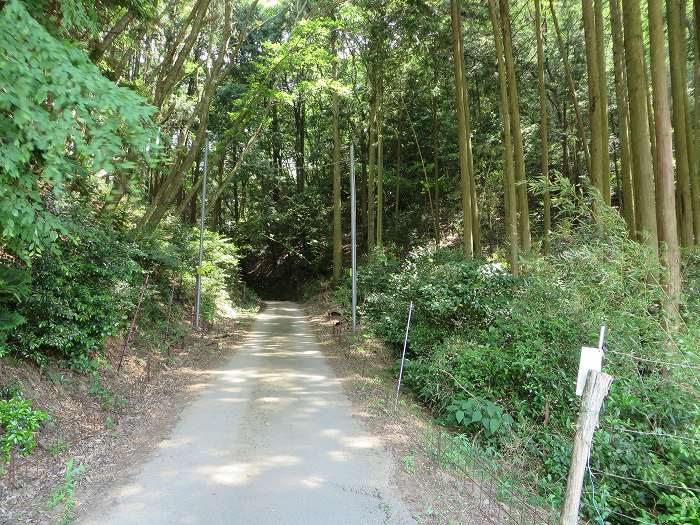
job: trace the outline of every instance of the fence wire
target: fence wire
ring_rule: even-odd
[[[393,385],[385,384],[385,400],[389,401],[384,410],[386,417],[405,423],[401,428],[408,429],[413,428],[411,445],[436,467],[446,471],[462,483],[465,491],[470,497],[470,508],[482,519],[478,523],[530,525],[558,525],[559,511],[548,506],[536,493],[535,488],[516,476],[515,472],[509,471],[467,440],[465,436],[451,433],[442,426],[430,420],[424,421],[424,428],[413,424],[416,415],[412,410],[411,406],[403,401],[397,406],[390,402],[393,391]]]

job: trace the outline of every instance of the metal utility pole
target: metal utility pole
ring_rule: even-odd
[[[400,374],[398,379],[396,395],[395,406],[395,410],[398,408],[399,398],[403,374],[408,340],[409,336],[410,324],[412,315],[413,307],[413,303],[411,300],[409,307],[408,316],[405,335],[401,360],[400,370]]]
[[[195,322],[195,329],[200,330],[201,288],[201,272],[203,260],[204,248],[204,235],[205,217],[206,201],[207,183],[208,161],[208,138],[205,137],[204,148],[204,153],[203,178],[201,192],[200,234],[199,243],[199,250],[197,271],[196,278]]]
[[[350,143],[350,165],[351,187],[351,230],[352,286],[352,324],[353,332],[356,332],[356,318],[357,296],[357,262],[356,221],[356,190],[355,171],[354,144]]]

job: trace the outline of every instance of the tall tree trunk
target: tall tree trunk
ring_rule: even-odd
[[[669,322],[673,326],[677,321],[681,286],[680,259],[676,218],[672,137],[669,105],[667,72],[665,59],[664,30],[660,0],[648,0],[648,10],[651,58],[651,73],[653,96],[658,175],[656,183],[656,192],[661,260],[667,273],[664,280],[667,296],[666,310]]]
[[[602,154],[603,147],[602,142],[603,137],[600,94],[601,90],[599,85],[600,77],[598,59],[597,40],[594,11],[593,0],[582,0],[582,12],[585,40],[589,100],[588,104],[590,127],[590,143],[589,148],[591,160],[589,175],[591,185],[599,191],[602,196],[603,191],[602,180],[603,175]]]
[[[333,132],[333,244],[333,276],[336,283],[340,281],[342,274],[342,265],[343,261],[342,252],[341,191],[341,178],[340,151],[341,147],[339,113],[339,101],[337,92],[333,89],[332,94],[332,104],[333,120],[332,124]],[[335,30],[332,35],[332,40],[331,47],[333,55],[333,62],[332,71],[333,79],[337,81],[338,75],[338,61],[336,43],[337,35]]]
[[[462,67],[465,75],[464,80],[464,91],[463,91],[465,114],[465,125],[467,141],[467,165],[469,176],[470,195],[471,205],[471,218],[472,232],[473,252],[475,257],[480,257],[482,253],[479,209],[477,196],[476,179],[474,167],[472,143],[471,138],[472,134],[471,117],[471,113],[469,97],[469,86],[466,77],[466,67],[463,62]],[[459,27],[460,34],[459,41],[463,49],[463,45],[464,41],[462,24],[460,22]],[[438,225],[440,212],[439,200],[436,194],[436,212],[438,216]]]
[[[90,54],[90,58],[92,62],[96,63],[100,61],[104,54],[118,36],[122,34],[135,17],[129,9],[114,25],[104,36],[100,41],[96,42]]]
[[[692,141],[689,141],[689,147],[695,152],[692,156],[691,188],[692,192],[694,232],[696,244],[700,245],[700,0],[694,0],[694,27],[695,31],[694,48],[694,133]]]
[[[432,146],[433,168],[433,179],[435,203],[433,210],[434,215],[433,220],[434,224],[439,224],[439,152],[439,122],[437,109],[438,103],[437,95],[432,95]],[[437,232],[436,244],[440,246],[440,230],[438,227]],[[437,77],[437,68],[435,71],[435,77]],[[437,78],[434,79],[437,83]]]
[[[400,206],[400,192],[402,164],[402,160],[401,156],[402,148],[400,133],[397,127],[396,136],[396,179],[395,202],[395,220],[398,221]]]
[[[215,201],[222,193],[237,173],[241,166],[247,154],[257,139],[263,127],[267,113],[270,108],[269,104],[263,111],[261,122],[255,130],[250,136],[244,146],[241,152],[237,157],[234,165],[229,171],[223,179],[220,185],[210,193],[208,198],[209,202],[207,209],[207,214],[211,209],[211,203]],[[192,187],[184,201],[189,201],[198,192],[201,186],[202,181],[200,178],[196,184]],[[176,215],[181,213],[183,204],[178,209]]]
[[[549,0],[550,9],[557,39],[560,54],[564,65],[564,69],[568,87],[575,113],[578,133],[580,142],[583,148],[586,165],[590,172],[590,155],[587,144],[586,134],[575,84],[574,83],[568,58],[568,54],[566,51],[554,7],[553,0]]]
[[[653,163],[654,177],[656,179],[658,171],[656,156],[656,137],[654,131],[655,127],[654,122],[654,116],[652,98],[651,89],[647,87],[646,91],[647,114],[648,120],[648,125],[650,132],[650,142],[652,159]],[[645,86],[651,86],[649,74],[650,76],[648,65],[645,58],[644,66],[645,80]]]
[[[211,213],[212,203],[222,196],[223,192],[238,172],[247,155],[256,141],[264,126],[269,108],[269,105],[263,112],[261,121],[258,126],[248,139],[237,158],[234,165],[222,180],[220,185],[209,193],[208,204],[206,210],[207,214]]]
[[[690,150],[688,142],[689,134],[687,129],[690,124],[686,119],[688,115],[687,78],[685,31],[683,24],[685,20],[686,0],[667,0],[668,29],[670,66],[673,108],[672,117],[678,185],[678,203],[680,238],[683,246],[694,246],[693,212],[692,208]]]
[[[200,124],[188,149],[180,147],[174,163],[157,193],[153,203],[141,219],[141,224],[146,232],[153,232],[167,212],[176,196],[182,191],[182,187],[185,176],[195,159],[204,143],[209,114],[209,106],[213,92],[213,88],[200,99],[198,114],[202,117]]]
[[[359,142],[361,154],[361,167],[357,184],[358,207],[357,224],[357,233],[358,237],[357,242],[358,250],[362,250],[367,244],[366,234],[368,229],[367,227],[368,211],[367,197],[368,191],[367,183],[369,176],[368,172],[369,158],[369,146],[368,142],[371,131],[371,115],[370,117],[370,125],[366,132],[360,133]],[[364,120],[363,114],[360,121]]]
[[[599,82],[598,80],[599,91],[601,130],[600,144],[601,148],[601,191],[604,200],[607,205],[611,205],[610,170],[609,133],[608,116],[608,89],[606,59],[605,31],[602,5],[604,0],[595,0],[595,22],[597,59]]]
[[[617,110],[617,132],[619,140],[620,156],[620,176],[622,189],[623,215],[632,238],[636,238],[636,222],[635,217],[629,132],[629,114],[627,96],[627,83],[624,66],[625,56],[619,0],[610,0],[611,25],[613,44],[615,87]]]
[[[541,172],[545,185],[543,208],[543,251],[546,256],[550,250],[551,212],[551,203],[549,185],[548,133],[547,102],[545,88],[545,68],[544,59],[543,32],[541,16],[540,0],[535,0],[535,27],[537,42],[538,76],[540,119]]]
[[[522,133],[520,118],[519,99],[517,88],[510,23],[509,0],[500,0],[500,20],[502,27],[502,36],[508,86],[508,99],[510,106],[510,120],[514,150],[515,179],[516,183],[519,234],[520,248],[523,253],[528,254],[531,248],[531,240],[529,220],[529,208]]]
[[[505,206],[506,224],[510,246],[510,254],[511,272],[515,275],[519,275],[519,268],[518,259],[519,247],[516,211],[517,201],[516,197],[512,140],[511,136],[510,115],[506,70],[500,23],[498,19],[498,13],[495,0],[488,0],[497,58],[497,64],[499,83],[499,106],[503,135],[504,202]]]
[[[656,212],[653,163],[651,152],[649,121],[647,110],[647,90],[645,70],[640,5],[640,0],[622,0],[624,25],[624,38],[628,93],[628,99],[630,107],[630,149],[632,157],[635,203],[635,209],[638,214],[636,221],[639,237],[653,252],[658,254],[658,233],[656,221]]]
[[[239,210],[240,218],[242,221],[246,220],[248,213],[248,200],[249,194],[248,181],[244,179],[241,182],[241,187],[240,206]]]
[[[197,40],[205,20],[205,15],[212,0],[198,0],[193,6],[186,20],[171,43],[164,57],[159,66],[158,76],[155,87],[154,98],[154,105],[160,110],[164,103],[172,93],[180,79],[185,66],[185,62]]]
[[[384,177],[383,154],[384,145],[383,128],[383,114],[382,116],[383,106],[380,101],[379,107],[379,113],[377,121],[377,164],[376,168],[377,190],[376,234],[376,246],[383,247],[383,229],[384,207]],[[384,94],[380,94],[380,100],[382,96]]]
[[[295,163],[296,173],[297,193],[303,193],[305,186],[305,144],[306,140],[305,125],[305,101],[301,97],[294,103],[295,135]]]
[[[273,164],[276,174],[277,179],[276,184],[278,184],[282,173],[282,166],[281,139],[278,104],[275,100],[272,104],[272,142]]]
[[[375,222],[376,214],[376,199],[375,195],[376,175],[377,142],[378,130],[379,96],[378,81],[375,76],[372,94],[372,105],[370,113],[368,166],[367,181],[367,243],[368,255],[372,255],[376,242],[376,226]]]
[[[195,189],[193,194],[187,196],[187,202],[185,203],[187,216],[186,218],[186,222],[191,225],[195,224],[197,220],[197,200],[198,190]],[[202,151],[200,150],[197,155],[197,157],[192,167],[192,188],[199,188],[198,181],[201,175],[201,171],[200,167],[202,163]]]
[[[237,226],[240,220],[240,213],[239,192],[238,190],[239,186],[238,181],[234,181],[233,187],[234,209],[234,221]]]
[[[215,200],[214,203],[212,215],[212,224],[214,231],[221,232],[222,198],[221,194]],[[221,185],[224,179],[224,174],[226,155],[226,149],[220,152],[218,161],[217,184]]]
[[[572,181],[572,171],[570,167],[570,147],[568,135],[568,117],[567,106],[565,102],[562,102],[561,119],[562,132],[561,133],[561,139],[562,159],[561,172],[564,177],[570,181]]]
[[[458,128],[459,162],[461,178],[462,211],[463,219],[462,224],[463,250],[464,256],[469,258],[473,257],[472,205],[468,163],[466,126],[464,101],[464,65],[463,42],[461,42],[461,13],[459,0],[450,0],[451,12],[452,41],[453,55],[453,64],[455,87],[455,98]]]
[[[100,214],[113,213],[118,207],[122,200],[129,190],[130,174],[124,170],[120,169],[113,174],[111,182],[112,186],[107,197],[106,201],[100,210]]]
[[[198,117],[199,124],[190,148],[179,151],[174,163],[159,189],[152,204],[140,220],[140,227],[147,232],[153,231],[167,212],[174,199],[181,191],[185,175],[203,144],[207,128],[211,101],[219,81],[230,68],[224,65],[228,54],[232,31],[231,14],[232,9],[230,0],[226,0],[224,6],[223,35],[217,56],[204,84],[203,92],[193,112],[189,117],[182,131],[183,137],[187,137],[188,131]],[[244,37],[248,33],[244,31],[240,33],[237,47],[233,53],[233,59],[238,54]],[[257,0],[253,0],[246,23],[250,23],[250,16],[257,4]],[[195,5],[207,7],[209,3],[207,0],[201,0]],[[165,81],[170,77],[170,73],[166,73]]]

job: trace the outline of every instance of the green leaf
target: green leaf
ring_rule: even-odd
[[[490,402],[487,402],[486,407],[486,411],[488,415],[492,418],[496,416],[497,412],[497,406]]]

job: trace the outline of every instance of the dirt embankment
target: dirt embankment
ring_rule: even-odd
[[[41,368],[7,358],[0,361],[0,385],[18,385],[25,397],[33,400],[33,406],[50,414],[51,418],[37,434],[38,447],[28,458],[18,458],[14,466],[6,464],[0,483],[0,524],[37,524],[70,523],[73,513],[71,507],[99,497],[102,487],[128,476],[167,434],[177,418],[181,408],[207,381],[207,373],[230,355],[235,343],[243,337],[255,314],[243,313],[234,318],[222,319],[204,333],[188,335],[168,353],[149,354],[142,348],[130,348],[120,370],[116,370],[122,351],[122,340],[108,341],[103,365],[97,371],[77,372],[60,367],[55,363]],[[65,481],[66,465],[70,462],[82,471],[72,489]]]

